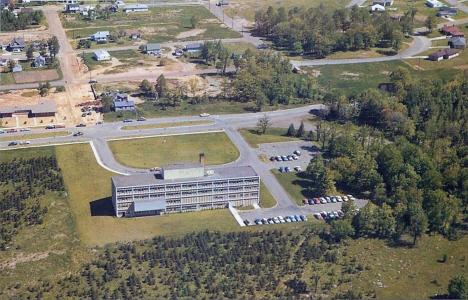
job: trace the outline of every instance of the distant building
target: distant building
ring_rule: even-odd
[[[16,63],[16,64],[12,70],[13,73],[20,72],[24,71],[23,70],[22,65],[18,63]]]
[[[34,61],[34,67],[38,68],[43,67],[44,67],[46,63],[46,59],[42,56],[37,57]]]
[[[449,43],[450,47],[456,49],[465,49],[466,47],[466,38],[464,37],[453,37]]]
[[[10,43],[8,47],[8,50],[13,52],[17,52],[24,51],[25,47],[25,42],[24,38],[14,38]]]
[[[47,117],[52,116],[52,117],[56,116],[57,112],[57,108],[54,100],[40,100],[37,105],[8,106],[0,107],[0,118],[11,117],[14,115],[26,115],[30,118],[37,117]]]
[[[451,59],[456,57],[459,56],[459,52],[453,49],[443,49],[445,50],[440,50],[436,52],[431,54],[428,56],[429,60],[434,61],[440,61],[444,59]]]
[[[179,212],[193,211],[210,209],[225,208],[230,204],[236,207],[245,206],[251,206],[259,203],[260,189],[260,177],[251,166],[229,167],[221,167],[211,170],[206,170],[203,161],[199,163],[177,163],[164,166],[160,174],[141,174],[125,176],[112,177],[112,199],[115,211],[116,217],[137,217]],[[204,161],[204,157],[201,153],[200,158]]]
[[[426,0],[426,5],[433,8],[440,8],[444,6],[442,3],[436,0]]]
[[[161,55],[162,51],[161,45],[159,44],[147,44],[146,47],[146,54],[148,54]]]
[[[465,37],[465,34],[458,28],[454,26],[444,26],[441,30],[442,33],[448,35],[446,36],[459,37]]]
[[[148,11],[148,6],[143,4],[135,4],[131,5],[124,5],[123,10],[125,12],[141,12]]]
[[[108,36],[110,35],[109,31],[99,31],[92,35],[91,35],[90,39],[93,41],[106,41]]]
[[[185,50],[186,52],[191,53],[200,52],[202,50],[203,46],[203,44],[201,43],[196,43],[192,44],[186,45]]]
[[[75,13],[80,11],[80,6],[77,4],[67,4],[66,7],[66,12],[69,13]]]
[[[101,49],[94,52],[94,57],[97,61],[101,61],[110,60],[111,58],[110,54],[106,51]]]
[[[378,5],[385,6],[392,6],[394,1],[392,0],[375,0],[374,2],[373,0],[373,5],[380,4]]]
[[[112,96],[113,97],[114,109],[116,111],[126,111],[135,110],[135,105],[134,101],[129,100],[129,97],[127,93],[113,93]]]
[[[174,52],[174,55],[178,57],[184,55],[184,51],[182,49],[176,48]]]
[[[457,10],[454,8],[452,8],[444,6],[443,8],[442,6],[436,14],[436,16],[441,17],[448,17],[457,15]]]
[[[379,4],[376,4],[371,6],[371,11],[374,12],[381,12],[385,11],[385,7]]]

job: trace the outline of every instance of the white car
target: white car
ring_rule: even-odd
[[[201,116],[199,117],[207,117],[211,115],[208,113],[203,113],[199,115]]]
[[[302,171],[301,167],[299,166],[295,166],[294,169],[299,172]]]
[[[27,131],[31,131],[31,129],[29,128],[21,128],[20,131],[22,132]]]

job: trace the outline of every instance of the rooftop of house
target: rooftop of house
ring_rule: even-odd
[[[116,187],[126,187],[147,185],[172,183],[205,181],[240,178],[241,177],[255,177],[259,174],[250,166],[240,166],[238,167],[223,167],[215,168],[213,176],[207,176],[190,178],[176,179],[164,180],[161,174],[138,174],[126,176],[122,176],[112,177],[112,181],[113,181]],[[162,168],[167,170],[167,165]],[[195,165],[200,165],[199,163]]]
[[[13,38],[13,39],[10,44],[12,46],[16,45],[21,46],[25,46],[25,39],[23,38]]]
[[[97,50],[93,53],[97,56],[110,56],[110,55],[107,51],[100,49],[98,50]]]
[[[464,37],[453,37],[451,41],[453,43],[451,44],[460,45],[466,45],[466,38]]]
[[[146,47],[147,52],[149,50],[159,50],[161,49],[161,45],[159,44],[147,44]]]
[[[114,101],[114,104],[116,108],[127,107],[133,107],[135,106],[134,101]]]

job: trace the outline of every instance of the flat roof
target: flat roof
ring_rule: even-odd
[[[93,53],[97,56],[110,56],[110,55],[107,51],[100,49],[98,50],[97,50]]]
[[[249,177],[258,176],[258,173],[250,166],[241,166],[237,167],[221,167],[213,169],[214,175],[210,176],[196,177],[191,178],[175,179],[164,180],[161,174],[148,173],[146,174],[138,174],[126,176],[118,176],[112,177],[112,182],[113,180],[115,186],[119,188],[127,187],[151,185],[161,184],[176,183],[190,182],[199,181],[206,181],[226,179],[232,179],[244,177]]]
[[[164,170],[176,170],[180,169],[199,168],[204,166],[200,163],[184,162],[180,162],[182,163],[174,163],[166,165],[161,168]]]
[[[55,102],[55,100],[40,100],[37,105],[32,105],[12,106],[8,106],[0,107],[0,113],[14,113],[20,111],[30,111],[33,113],[57,112],[57,108]]]
[[[116,101],[114,102],[115,106],[116,107],[133,107],[135,106],[134,101]]]

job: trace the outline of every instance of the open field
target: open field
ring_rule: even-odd
[[[152,43],[157,43],[171,41],[178,41],[196,40],[220,38],[234,38],[242,36],[237,32],[233,31],[227,27],[210,12],[202,6],[178,6],[165,9],[164,7],[151,7],[148,12],[134,12],[127,15],[121,12],[111,14],[108,20],[99,20],[88,21],[77,18],[70,18],[62,17],[62,23],[65,29],[68,29],[66,33],[69,39],[78,38],[86,38],[98,31],[109,31],[114,35],[120,30],[139,30],[142,35],[142,39]],[[201,31],[196,34],[191,33],[192,28],[190,22],[192,15],[196,15],[201,19],[197,27]],[[128,37],[122,37],[119,43],[112,43],[100,44],[99,47],[108,47],[117,44],[133,43],[128,40]],[[97,44],[93,42],[93,47]]]
[[[259,134],[257,128],[245,128],[239,129],[239,131],[252,148],[258,148],[258,144],[279,142],[296,141],[301,140],[298,138],[285,136],[286,132],[287,132],[287,128],[273,128],[271,127],[267,129],[265,134]]]
[[[109,141],[109,145],[117,161],[122,164],[131,167],[147,169],[157,166],[162,166],[169,163],[182,162],[199,162],[199,153],[205,153],[206,159],[206,165],[217,165],[235,161],[240,155],[239,151],[224,132],[216,132],[212,133],[192,134],[172,136],[153,137],[125,140]]]
[[[404,61],[412,66],[416,66],[420,67],[423,71],[420,73],[433,73],[435,78],[439,78],[443,80],[447,78],[447,76],[452,76],[461,71],[459,70],[465,69],[468,63],[468,54],[466,50],[460,51],[460,55],[457,57],[449,60],[445,59],[438,62],[425,59],[409,59]],[[426,52],[421,54],[422,56],[437,52],[437,51],[441,49],[431,49]]]
[[[140,125],[124,126],[120,129],[125,130],[140,130],[158,128],[164,128],[179,127],[192,126],[203,125],[214,124],[214,121],[204,120],[200,121],[194,121],[178,122],[166,123],[150,124]]]
[[[277,202],[268,189],[264,184],[262,180],[260,183],[260,205],[258,205],[262,208],[271,208],[275,206],[276,206]]]
[[[51,69],[49,70],[34,71],[24,72],[18,72],[13,74],[16,83],[20,84],[21,83],[43,82],[47,81],[51,81],[59,79],[60,76],[56,69]]]
[[[309,192],[307,188],[311,183],[306,177],[304,172],[291,172],[281,173],[275,169],[271,171],[279,182],[289,195],[296,204],[303,206],[302,200],[305,198],[310,198],[319,196],[323,195],[314,195]]]
[[[14,81],[13,73],[0,73],[0,84],[4,85],[8,85],[15,84],[15,79]]]
[[[0,137],[0,141],[8,141],[29,140],[55,137],[66,136],[72,134],[70,131],[55,131],[51,132],[43,133],[39,133],[16,135],[11,135],[7,134]]]

